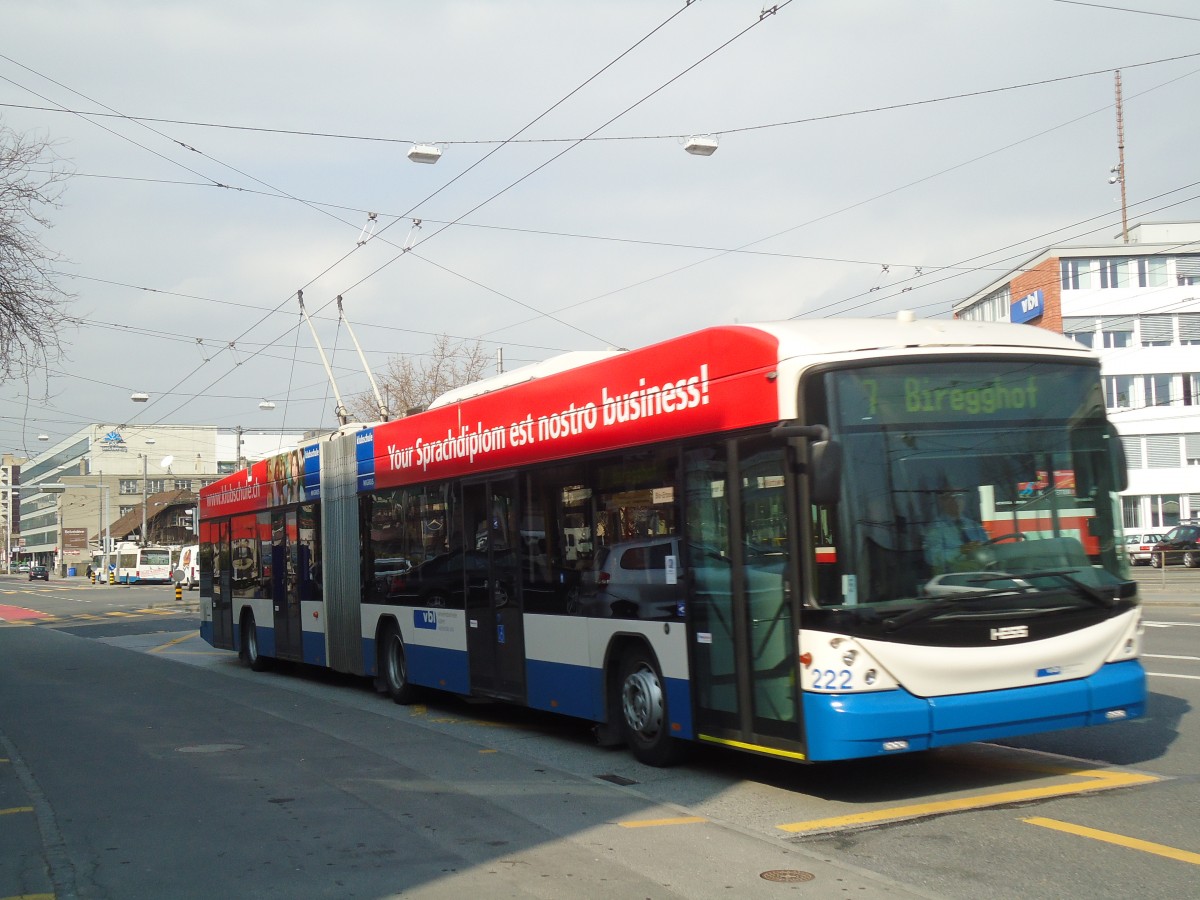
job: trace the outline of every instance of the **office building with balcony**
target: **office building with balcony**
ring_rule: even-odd
[[[1129,466],[1129,489],[1123,493],[1123,519],[1126,530],[1164,531],[1184,519],[1200,517],[1200,222],[1142,222],[1128,229],[1128,243],[1119,234],[1112,242],[1048,247],[954,306],[955,318],[1021,323],[1061,333],[1092,349],[1101,358],[1103,387],[1108,415],[1120,433]]]

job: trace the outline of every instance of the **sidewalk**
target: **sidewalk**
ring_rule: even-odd
[[[1143,604],[1150,606],[1164,604],[1200,604],[1200,572],[1192,577],[1192,570],[1181,569],[1176,572],[1173,567],[1165,571],[1153,570],[1146,574],[1136,573],[1135,578],[1138,583],[1139,596]]]

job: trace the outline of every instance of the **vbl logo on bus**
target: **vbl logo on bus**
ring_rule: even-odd
[[[430,610],[414,610],[414,624],[416,628],[433,630],[437,630],[438,625],[437,620],[437,612]]]

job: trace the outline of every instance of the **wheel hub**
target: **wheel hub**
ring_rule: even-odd
[[[632,730],[644,736],[654,736],[662,726],[664,703],[660,684],[652,671],[643,668],[630,674],[626,679],[623,687],[622,700],[624,714],[626,721]]]

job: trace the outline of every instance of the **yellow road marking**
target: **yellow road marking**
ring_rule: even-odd
[[[1200,865],[1200,853],[1191,852],[1156,843],[1042,817],[1030,817],[1022,820],[1028,823],[1141,851],[1193,864]]]
[[[796,833],[856,826],[894,820],[967,810],[1087,792],[1092,792],[1160,781],[1157,776],[1097,770],[1076,770],[1034,766],[1032,771],[1044,771],[1055,774],[1067,774],[1089,779],[1088,781],[993,793],[900,807],[895,807],[836,817],[787,824],[776,826],[781,830]]]
[[[29,813],[33,812],[33,807],[16,807],[4,809],[0,809],[0,816],[21,813]]]
[[[687,824],[703,823],[709,821],[705,818],[701,817],[688,816],[683,817],[643,820],[638,820],[622,821],[617,823],[620,827],[629,828],[652,827]]]
[[[29,894],[15,895],[11,897],[4,898],[0,898],[0,900],[56,900],[55,894],[50,893],[41,893],[37,894]]]
[[[109,617],[136,617],[136,613],[121,611],[109,611],[103,615]]]
[[[154,647],[147,652],[154,653],[161,652],[169,648],[194,638],[198,638],[199,634],[188,634],[170,641],[164,644]]]

